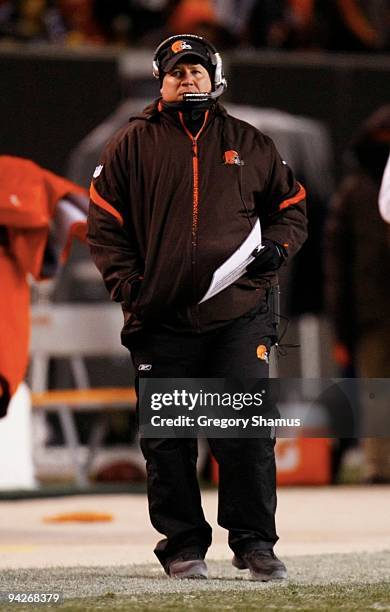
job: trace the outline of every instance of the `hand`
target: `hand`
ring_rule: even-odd
[[[252,263],[247,266],[247,273],[251,276],[256,276],[263,273],[278,270],[284,261],[285,259],[285,250],[281,245],[277,244],[271,240],[265,239],[263,241],[263,247]]]

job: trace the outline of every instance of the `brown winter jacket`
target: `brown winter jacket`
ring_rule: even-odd
[[[122,302],[125,318],[122,340],[126,344],[126,335],[156,321],[174,329],[198,332],[218,327],[250,310],[265,298],[267,290],[275,281],[275,273],[263,274],[257,278],[242,277],[235,283],[203,304],[198,304],[210,284],[213,273],[245,240],[259,216],[264,237],[279,243],[288,257],[295,253],[306,239],[305,190],[294,178],[290,169],[280,158],[271,140],[249,124],[230,116],[219,103],[207,112],[203,127],[195,138],[187,129],[181,113],[165,109],[160,100],[156,101],[116,134],[104,151],[91,184],[88,236],[92,257],[101,273],[113,300]]]

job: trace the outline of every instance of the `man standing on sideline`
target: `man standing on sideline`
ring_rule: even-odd
[[[218,100],[226,87],[221,58],[212,44],[198,36],[185,34],[168,38],[157,48],[153,63],[154,75],[160,80],[161,96],[119,131],[104,150],[92,181],[88,236],[92,256],[114,301],[121,302],[124,314],[123,344],[129,348],[137,375],[136,387],[140,377],[163,378],[182,378],[243,376],[248,379],[268,377],[268,354],[276,338],[268,298],[271,287],[276,283],[276,270],[299,249],[306,238],[305,192],[276,150],[273,141],[252,126],[229,115]],[[284,564],[274,555],[273,548],[278,538],[275,527],[276,494],[274,438],[260,439],[209,439],[210,448],[219,466],[219,524],[229,531],[229,545],[234,552],[233,565],[239,569],[248,569],[255,580],[269,580],[288,576]],[[155,553],[169,577],[182,578],[208,577],[204,558],[211,543],[211,528],[204,517],[196,471],[197,444],[195,439],[143,439],[140,444],[147,463],[149,508],[152,525],[166,537],[157,544]],[[260,218],[264,247],[243,277],[210,299],[199,304],[210,283],[214,271],[242,244]]]

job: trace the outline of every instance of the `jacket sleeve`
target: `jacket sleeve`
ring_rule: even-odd
[[[87,238],[92,258],[100,272],[112,300],[125,303],[130,309],[138,293],[143,272],[144,264],[138,249],[134,231],[132,227],[130,210],[131,202],[129,190],[127,149],[125,140],[123,136],[113,140],[105,149],[99,164],[95,170],[90,189],[90,203],[88,217]]]
[[[281,246],[286,260],[301,248],[307,237],[306,198],[305,188],[297,182],[289,166],[280,157],[271,139],[268,139],[270,160],[268,180],[259,213],[262,230],[262,237],[273,241]]]

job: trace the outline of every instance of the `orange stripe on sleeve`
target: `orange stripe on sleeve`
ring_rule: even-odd
[[[90,189],[90,197],[94,204],[102,208],[109,213],[115,217],[122,226],[123,224],[123,218],[121,214],[110,204],[99,195],[94,186],[91,182]]]
[[[296,195],[290,198],[283,201],[282,202],[279,206],[279,210],[282,210],[303,200],[306,196],[306,191],[304,187],[299,183],[299,190]]]

